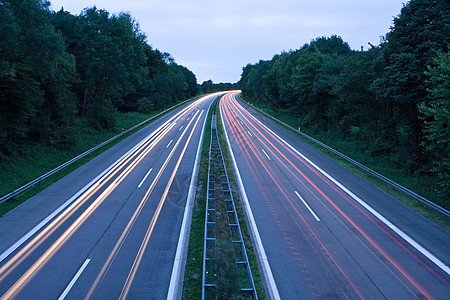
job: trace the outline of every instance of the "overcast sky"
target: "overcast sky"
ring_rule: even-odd
[[[249,63],[255,63],[261,59],[268,60],[278,53],[296,49],[318,37],[323,36],[340,35],[353,49],[368,48],[368,42],[378,46],[381,37],[388,32],[394,17],[398,15],[406,0],[230,0],[119,0],[51,0],[53,10],[58,10],[63,6],[65,10],[77,15],[85,8],[94,6],[105,9],[111,13],[128,12],[137,20],[142,31],[146,33],[149,44],[161,51],[170,53],[175,59],[177,63],[185,66],[195,73],[199,83],[209,79],[215,82],[235,82],[239,80],[243,67]]]

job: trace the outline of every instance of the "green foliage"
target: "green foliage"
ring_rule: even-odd
[[[99,102],[108,101],[113,103],[115,107],[121,109],[125,106],[123,99],[141,83],[142,77],[147,74],[144,65],[146,60],[144,44],[145,35],[141,33],[138,26],[129,14],[122,14],[110,16],[107,11],[97,9],[94,7],[84,10],[77,20],[77,31],[80,38],[74,50],[77,60],[78,72],[80,76],[79,93],[81,112],[85,113],[86,106],[91,102]]]
[[[353,51],[339,36],[320,37],[296,50],[275,55],[270,61],[263,61],[244,67],[239,84],[245,97],[270,108],[276,112],[289,113],[296,121],[295,126],[311,133],[325,133],[344,140],[350,141],[376,159],[384,161],[410,175],[427,177],[434,183],[432,188],[444,190],[448,199],[448,160],[450,156],[448,145],[448,94],[448,82],[446,83],[447,58],[444,54],[435,60],[439,53],[448,53],[450,20],[450,6],[446,0],[412,0],[404,6],[382,44],[367,51]]]
[[[110,101],[105,100],[98,101],[92,102],[87,105],[87,111],[86,116],[90,123],[93,128],[98,129],[110,129],[114,127],[116,123],[116,112],[114,107]]]
[[[385,137],[389,135],[394,121],[390,108],[390,101],[381,98],[377,99],[375,94],[372,90],[370,84],[382,74],[384,67],[381,57],[382,53],[380,48],[373,48],[365,52],[355,52],[351,56],[339,58],[342,70],[335,72],[335,82],[331,92],[336,96],[335,101],[332,102],[329,108],[330,121],[337,126],[338,131],[341,136],[348,139],[371,141],[367,146],[374,155],[382,152],[382,148],[388,150],[388,144],[385,143]],[[357,131],[353,128],[361,128]]]
[[[448,34],[450,25],[450,6],[446,0],[412,0],[403,7],[399,16],[394,19],[394,25],[386,36],[386,42],[382,46],[386,66],[383,75],[375,81],[375,91],[378,97],[392,102],[391,110],[395,118],[395,131],[387,139],[394,147],[398,149],[394,161],[399,162],[409,169],[420,170],[425,163],[421,156],[424,149],[420,146],[423,139],[423,122],[419,117],[417,105],[425,101],[429,101],[428,82],[428,76],[425,71],[439,52],[447,52],[450,39]]]
[[[148,113],[154,110],[155,110],[155,108],[154,103],[150,101],[147,97],[142,97],[144,98],[139,99],[137,103],[137,112],[144,113]]]
[[[138,111],[148,113],[194,96],[198,90],[195,75],[186,68],[176,64],[169,54],[155,50],[147,44],[146,37],[135,20],[127,13],[111,14],[95,7],[87,8],[79,15],[75,16],[63,10],[56,12],[49,10],[49,1],[33,0],[14,1],[10,0],[0,0],[0,36],[0,127],[0,160],[5,160],[19,150],[22,145],[31,139],[55,147],[69,148],[76,138],[80,118],[87,118],[92,127],[110,130],[116,125],[117,112],[129,112]]]
[[[271,67],[271,63],[266,61],[261,61],[255,65],[250,65],[250,64],[243,68],[243,71],[239,85],[245,95],[255,100],[264,102],[268,102],[270,98],[264,93],[266,85],[264,78],[265,74],[269,71]]]
[[[432,86],[431,91],[432,100],[428,104],[422,103],[419,107],[420,111],[425,115],[425,136],[427,140],[425,143],[426,147],[426,153],[433,158],[431,171],[435,173],[439,178],[440,193],[444,199],[450,199],[450,126],[450,53],[448,52],[435,58],[433,66],[429,66],[427,74],[431,77],[429,81]]]
[[[1,146],[0,151],[5,155],[10,154],[15,144],[20,143],[24,138],[29,137],[49,139],[60,143],[62,135],[66,134],[71,121],[75,115],[75,100],[72,93],[68,88],[74,75],[75,67],[74,57],[66,52],[63,37],[54,31],[51,22],[51,15],[46,2],[27,0],[22,2],[12,1],[1,1],[0,9],[2,17],[0,21],[0,33],[2,37],[0,44],[0,80],[1,92],[0,125],[1,129],[0,142]]]
[[[323,110],[321,99],[316,97],[318,94],[313,92],[314,85],[319,71],[322,65],[324,57],[319,53],[306,53],[298,58],[297,64],[292,73],[291,80],[291,84],[294,98],[296,99],[295,110],[299,119],[300,126],[313,126],[321,129],[323,128],[322,124],[316,124],[321,123],[322,119],[320,114]],[[308,111],[304,109],[308,107]]]
[[[202,83],[199,87],[199,93],[202,94],[224,91],[234,90],[238,89],[238,87],[237,83],[215,83],[214,84],[212,80],[207,80]]]
[[[292,88],[291,79],[294,67],[297,66],[296,59],[300,53],[297,51],[292,53],[283,53],[280,55],[276,55],[272,60],[272,67],[269,69],[264,68],[260,71],[264,72],[263,79],[264,90],[266,97],[260,99],[260,100],[269,102],[272,108],[277,111],[279,109],[289,108],[293,106],[295,102],[294,94]],[[269,66],[266,63],[266,68]]]
[[[331,37],[321,37],[316,39],[310,43],[310,47],[316,48],[317,49],[319,53],[333,55],[331,54],[344,55],[349,54],[351,53],[351,49],[347,42],[344,42],[341,37],[340,37],[336,35],[332,35]]]

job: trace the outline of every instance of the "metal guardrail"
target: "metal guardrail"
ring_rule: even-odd
[[[209,155],[209,161],[207,191],[205,223],[204,236],[203,263],[202,290],[202,299],[218,299],[222,297],[216,293],[217,289],[216,283],[218,279],[216,275],[217,263],[216,250],[216,216],[220,214],[226,213],[228,223],[229,235],[232,243],[237,275],[240,283],[240,293],[241,299],[258,299],[247,255],[233,198],[231,191],[228,177],[218,139],[216,123],[216,115],[214,110],[212,117],[211,132],[211,141]],[[224,201],[224,208],[215,210],[220,201]],[[220,175],[215,173],[220,169]]]
[[[450,218],[450,211],[423,197],[419,195],[386,177],[369,168],[334,149],[313,138],[306,134],[283,122],[270,115],[249,103],[243,100],[239,95],[240,100],[257,111],[269,118],[296,132],[302,136],[323,148],[335,154],[351,163],[365,171],[389,184],[399,190],[437,211],[446,216]]]
[[[141,126],[166,113],[171,110],[188,102],[198,98],[199,97],[195,97],[184,101],[165,110],[146,120],[126,130],[102,143],[94,147],[75,157],[61,165],[26,184],[0,198],[0,204],[16,196],[37,184],[54,174],[65,168],[93,152],[126,134]]]
[[[216,260],[215,256],[216,230],[215,221],[216,217],[215,202],[215,188],[214,186],[215,178],[214,174],[211,174],[211,161],[208,168],[207,194],[206,203],[206,212],[205,221],[204,238],[202,284],[202,300],[208,295],[212,298],[214,298],[216,286],[215,285],[215,266]],[[214,146],[213,136],[211,133],[211,141],[209,155],[209,160],[211,160],[211,150]],[[216,123],[212,122],[211,128],[215,129]],[[213,114],[213,119],[215,122],[215,114]]]

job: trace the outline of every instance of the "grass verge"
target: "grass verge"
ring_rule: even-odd
[[[349,157],[361,163],[382,175],[430,199],[435,200],[436,196],[432,192],[427,181],[421,178],[405,175],[402,171],[393,169],[391,165],[386,162],[380,161],[368,155],[356,147],[354,142],[334,138],[324,135],[315,135],[302,129],[305,133]],[[290,129],[277,122],[281,126],[287,131],[294,135],[323,153],[353,172],[373,184],[411,208],[450,232],[450,219],[433,209],[412,197],[398,190],[393,186],[363,170],[337,155],[323,148],[302,136],[297,132]],[[298,127],[296,118],[291,115],[279,112],[275,112],[266,106],[252,103],[256,107],[285,123],[295,128]],[[241,98],[244,102],[249,102]]]
[[[76,142],[68,149],[55,148],[51,145],[31,144],[21,150],[18,156],[10,158],[9,161],[0,164],[0,195],[5,195],[10,192],[57,167],[76,156],[117,135],[124,130],[132,127],[162,112],[162,109],[148,114],[144,114],[135,112],[125,113],[118,113],[116,126],[112,130],[106,131],[98,131],[91,128],[87,125],[82,126]],[[100,154],[112,147],[149,124],[150,123],[146,123],[73,163],[60,171],[40,182],[16,196],[0,204],[0,217],[70,173]],[[170,111],[182,103],[179,103],[167,111],[166,113]],[[165,114],[163,114],[150,121],[151,123]],[[188,100],[193,100],[197,97],[195,97]]]

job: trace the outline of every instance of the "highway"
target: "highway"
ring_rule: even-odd
[[[272,299],[306,299],[317,298],[342,299],[450,299],[450,233],[410,209],[398,201],[259,114],[239,101],[237,92],[228,94],[221,100],[220,109],[222,120],[234,162],[238,184],[243,192],[241,196],[253,239],[258,254],[267,292]]]
[[[103,153],[0,218],[0,299],[179,299],[192,203],[195,192],[195,175],[204,126],[209,108],[218,95],[210,95],[184,105],[165,115]],[[230,147],[243,202],[267,291],[271,299],[308,299],[312,298],[355,299],[450,299],[450,234],[361,178],[246,106],[237,99],[238,92],[230,92],[223,97],[220,104],[222,120]]]
[[[210,95],[188,103],[165,115],[103,153],[10,212],[0,218],[0,299],[123,299],[127,298],[162,299],[175,297],[179,294],[182,281],[183,253],[188,248],[186,244],[193,198],[195,191],[195,176],[206,118],[210,106],[217,95]]]

